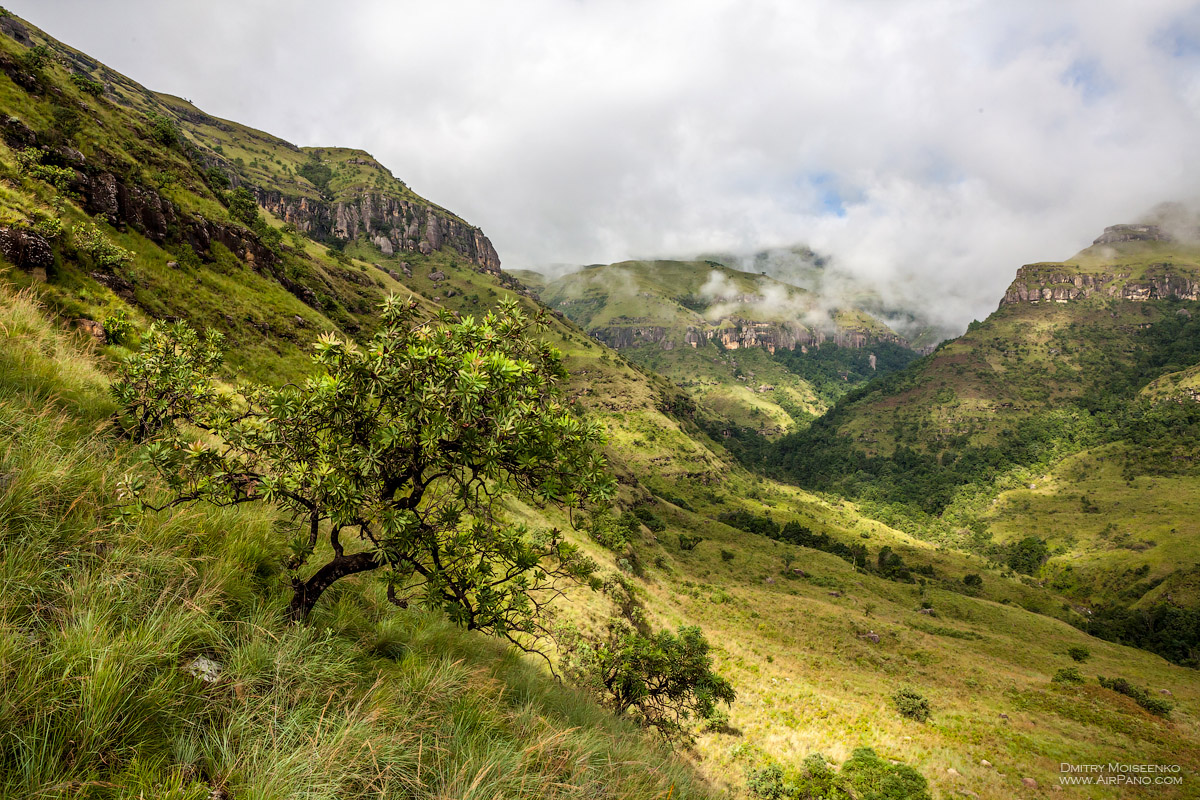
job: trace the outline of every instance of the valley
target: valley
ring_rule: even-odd
[[[843,776],[822,796],[899,798],[1194,797],[1200,763],[1200,530],[1194,510],[1199,495],[1200,247],[1150,222],[1112,227],[1071,259],[1021,266],[994,314],[938,346],[931,324],[888,325],[903,315],[866,291],[829,296],[809,273],[773,276],[733,257],[618,262],[554,276],[507,268],[483,230],[419,194],[363,149],[298,146],[142,86],[4,11],[0,27],[0,797],[80,797],[757,798],[797,797],[815,762]],[[151,325],[183,323],[222,334],[225,356],[213,382],[220,397],[242,384],[306,386],[313,351],[336,341],[369,350],[388,296],[409,299],[429,330],[486,316],[506,301],[545,324],[537,335],[562,355],[567,418],[599,424],[615,491],[609,508],[565,511],[553,502],[508,501],[506,517],[535,531],[557,529],[596,565],[596,582],[575,585],[553,604],[557,622],[595,636],[632,608],[656,631],[698,626],[737,699],[709,718],[687,720],[693,739],[666,743],[581,688],[555,679],[568,657],[550,647],[548,663],[413,602],[397,609],[380,573],[338,580],[302,624],[288,618],[292,521],[269,503],[189,506],[132,516],[124,488],[132,475],[159,492],[143,448],[113,425],[120,369],[151,340]],[[1182,782],[1159,785],[1060,786],[1061,764],[1171,764]],[[192,669],[203,657],[223,674],[210,682]],[[860,761],[874,777],[849,778]]]

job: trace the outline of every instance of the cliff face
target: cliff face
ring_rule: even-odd
[[[590,335],[612,348],[619,349],[650,345],[656,345],[669,351],[682,344],[697,348],[715,340],[728,350],[756,347],[762,347],[773,353],[778,349],[794,350],[798,348],[817,347],[828,342],[846,347],[861,348],[880,341],[889,341],[905,346],[905,341],[897,335],[880,336],[866,331],[840,328],[830,331],[809,328],[798,323],[784,322],[761,322],[737,318],[721,319],[714,327],[687,326],[680,342],[675,330],[669,327],[650,325],[630,325],[599,327],[589,330]]]
[[[1150,265],[1157,274],[1131,281],[1129,272],[1115,272],[1104,274],[1047,271],[1043,265],[1028,265],[1020,268],[1014,281],[1007,290],[1001,305],[1022,303],[1057,302],[1063,303],[1097,295],[1135,301],[1174,298],[1188,300],[1200,300],[1200,284],[1192,272],[1183,270],[1169,263]]]
[[[448,246],[473,263],[481,272],[500,274],[500,260],[493,245],[480,230],[446,214],[440,214],[432,207],[374,192],[363,192],[349,200],[335,203],[285,195],[278,190],[255,190],[256,198],[261,206],[312,238],[334,238],[349,240],[364,234],[386,256],[401,252],[417,252],[428,254]]]

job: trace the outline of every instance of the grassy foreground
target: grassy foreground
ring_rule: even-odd
[[[555,683],[539,668],[482,636],[464,634],[433,615],[396,611],[368,584],[338,585],[305,627],[286,624],[284,587],[277,577],[284,554],[269,513],[199,510],[119,524],[115,486],[131,455],[109,432],[110,403],[97,361],[45,319],[30,297],[0,287],[0,670],[0,797],[315,798],[358,796],[419,798],[570,797],[635,798],[712,796],[687,766],[578,693]],[[186,669],[199,655],[221,664],[220,681],[211,685]]]

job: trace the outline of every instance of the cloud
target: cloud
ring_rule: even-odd
[[[333,8],[316,2],[8,0],[10,9],[154,89],[185,95],[206,111],[265,129],[301,144],[334,144],[366,148],[420,193],[483,227],[511,268],[756,249],[806,242],[895,302],[913,302],[934,319],[958,327],[991,311],[1020,263],[1069,257],[1111,224],[1132,221],[1160,201],[1189,196],[1200,175],[1193,139],[1200,113],[1200,10],[1185,0],[1073,0],[1057,3],[734,0],[542,0],[427,3],[351,0]]]

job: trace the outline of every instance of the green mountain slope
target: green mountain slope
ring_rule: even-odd
[[[394,610],[371,575],[342,581],[321,600],[308,627],[285,624],[287,547],[271,511],[189,510],[127,524],[118,517],[118,478],[139,468],[132,447],[112,434],[106,377],[152,320],[179,317],[228,335],[227,379],[294,380],[307,372],[310,344],[323,332],[360,339],[373,330],[375,303],[388,292],[411,293],[425,306],[478,316],[504,297],[534,309],[533,281],[499,271],[467,222],[413,195],[359,150],[293,148],[275,137],[208,117],[180,100],[146,90],[12,17],[0,17],[0,95],[5,113],[0,175],[0,699],[0,796],[227,797],[703,797],[746,793],[747,772],[773,760],[791,768],[814,750],[841,764],[860,746],[919,769],[938,797],[966,789],[988,799],[1024,792],[1022,776],[1052,784],[1060,761],[1157,760],[1195,773],[1200,703],[1192,673],[1145,652],[1098,641],[1064,623],[1073,592],[1016,575],[993,559],[936,546],[861,515],[860,507],[752,476],[697,424],[711,418],[679,386],[626,359],[649,347],[613,352],[567,318],[552,318],[546,337],[566,353],[574,401],[609,430],[608,456],[622,483],[610,524],[622,519],[625,543],[551,509],[514,506],[516,519],[563,529],[610,574],[623,574],[654,625],[700,624],[714,645],[715,660],[740,694],[727,723],[700,732],[695,750],[672,756],[579,693],[553,682],[540,666],[420,609]],[[1172,714],[1165,721],[1097,682],[1092,672],[1171,692]],[[600,630],[612,615],[608,603],[581,587],[558,608],[564,618]],[[717,350],[730,374],[780,368],[764,348]],[[890,698],[905,685],[930,698],[934,716],[925,726],[899,716]],[[1050,683],[1074,645],[1092,650],[1082,686]],[[213,687],[187,673],[198,655],[218,661],[226,677]],[[1155,797],[1187,797],[1185,787],[1156,787]]]
[[[834,376],[831,387],[788,367],[785,354],[806,354],[824,348],[904,350],[904,340],[873,317],[855,308],[827,310],[815,294],[761,274],[744,272],[713,261],[632,261],[590,267],[547,282],[539,291],[542,300],[584,328],[590,335],[625,354],[628,359],[670,380],[688,393],[714,420],[711,433],[720,437],[722,429],[743,429],[755,436],[776,436],[807,422],[825,410],[831,397],[849,388],[847,369]]]
[[[1195,610],[1194,573],[1200,550],[1186,506],[1176,502],[1195,493],[1200,415],[1191,389],[1200,348],[1200,247],[1168,239],[1155,227],[1116,226],[1070,261],[1023,266],[996,313],[908,369],[853,393],[809,430],[783,441],[767,460],[805,486],[840,491],[872,502],[881,518],[908,519],[911,528],[1003,558],[1004,548],[1033,533],[1048,543],[1052,557],[1041,571],[1078,604],[1168,603]]]

